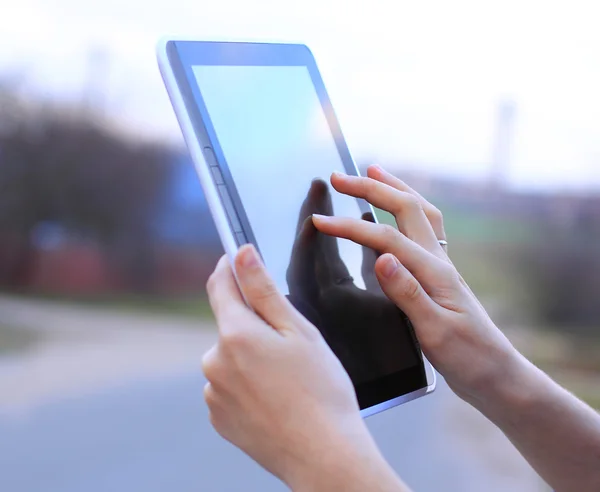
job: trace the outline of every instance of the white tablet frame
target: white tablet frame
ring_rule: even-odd
[[[200,180],[202,188],[224,249],[232,265],[238,249],[234,233],[231,228],[222,202],[202,150],[202,143],[198,141],[192,122],[186,108],[184,100],[168,58],[167,45],[169,41],[199,41],[198,39],[182,38],[162,38],[157,45],[157,56],[159,68],[183,135],[186,144]],[[423,356],[427,380],[427,386],[415,391],[361,410],[361,416],[365,418],[431,393],[435,390],[437,379],[436,372],[428,360]],[[269,42],[275,41],[240,39],[203,39],[202,41]],[[358,176],[360,173],[353,159],[352,160]]]

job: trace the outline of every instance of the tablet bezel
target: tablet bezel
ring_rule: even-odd
[[[323,109],[347,174],[358,175],[358,171],[351,156],[312,53],[305,45],[276,43],[173,40],[164,40],[159,47],[159,65],[187,144],[197,169],[222,241],[230,259],[242,242],[251,242],[260,251],[224,156],[193,72],[193,67],[200,65],[263,66],[302,66],[307,68]],[[417,366],[356,386],[357,395],[361,404],[361,415],[367,416],[432,392],[435,387],[435,374],[428,361],[423,359],[424,370]],[[234,233],[231,216],[225,208],[208,169],[213,160],[218,167],[245,237]],[[358,200],[361,212],[374,212],[365,200]],[[426,371],[426,386],[416,386],[414,381]]]

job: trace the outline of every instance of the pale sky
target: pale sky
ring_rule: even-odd
[[[426,171],[477,178],[488,174],[497,103],[508,98],[516,103],[515,137],[509,178],[513,186],[551,188],[600,188],[600,4],[593,0],[563,2],[528,0],[489,1],[485,0],[377,1],[306,0],[302,1],[232,0],[195,1],[85,0],[0,0],[0,74],[22,68],[27,74],[29,86],[52,97],[80,98],[90,76],[89,52],[95,48],[107,53],[107,62],[99,73],[93,75],[96,90],[103,91],[106,110],[135,133],[179,142],[181,137],[156,65],[154,44],[163,35],[226,39],[237,38],[300,41],[312,47],[355,159],[367,157],[388,165],[407,162]]]

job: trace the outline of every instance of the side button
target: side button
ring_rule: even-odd
[[[235,234],[238,245],[239,246],[240,246],[246,243],[247,241],[244,234],[240,232],[236,232]]]
[[[210,166],[209,168],[212,174],[213,179],[216,185],[224,185],[224,180],[220,170],[218,167]]]
[[[217,188],[226,212],[229,218],[232,227],[235,232],[243,232],[236,212],[228,192],[224,185],[217,185]]]
[[[203,148],[203,152],[206,162],[209,166],[218,166],[218,164],[216,160],[216,157],[212,148],[208,146],[207,146]]]

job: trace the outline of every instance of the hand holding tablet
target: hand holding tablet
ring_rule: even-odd
[[[367,490],[369,484],[361,470],[366,465],[376,474],[378,481],[402,485],[381,455],[360,416],[358,404],[350,378],[317,329],[303,317],[279,291],[260,260],[253,246],[244,245],[234,261],[239,290],[227,258],[222,258],[208,283],[209,298],[219,326],[219,343],[203,357],[203,370],[208,380],[204,390],[212,424],[218,432],[295,490],[339,490],[336,475],[330,472],[335,469],[343,472],[349,485],[344,490]]]
[[[453,390],[500,427],[534,468],[556,490],[599,491],[600,416],[553,381],[519,354],[492,321],[446,255],[443,222],[440,212],[400,180],[378,168],[369,167],[366,178],[358,177],[312,56],[305,46],[169,41],[159,51],[161,69],[226,252],[210,281],[207,289],[219,329],[219,342],[204,357],[205,395],[214,428],[296,491],[403,491],[407,489],[380,454],[360,416],[370,415],[434,391],[435,377],[420,349],[443,375]],[[394,214],[399,229],[376,223],[371,204]]]
[[[254,245],[279,291],[291,298],[306,315],[316,314],[312,321],[322,333],[352,378],[363,417],[433,392],[435,385],[435,375],[429,363],[423,358],[409,320],[383,293],[373,278],[375,253],[349,240],[325,235],[315,229],[314,236],[299,237],[298,224],[317,211],[361,220],[366,214],[374,220],[373,208],[364,200],[328,188],[332,171],[358,175],[312,54],[304,45],[169,41],[159,49],[160,67],[187,144],[194,162],[226,253],[232,263],[239,247],[247,242]],[[289,273],[299,258],[304,262],[306,271],[300,275]],[[314,189],[315,180],[323,184]]]
[[[416,342],[410,330],[401,329],[409,321],[383,293],[375,276],[375,264],[378,255],[372,248],[362,247],[361,274],[367,289],[358,287],[341,257],[336,238],[330,235],[320,234],[313,224],[313,217],[319,214],[325,217],[334,217],[334,210],[329,187],[325,181],[319,179],[312,182],[299,214],[295,240],[286,277],[290,288],[289,298],[294,306],[320,330],[328,344],[341,361],[357,387],[357,392],[362,407],[368,407],[381,397],[381,386],[378,393],[372,391],[370,382],[385,374],[393,374],[398,369],[398,361],[410,361],[413,356],[412,349]],[[371,213],[365,213],[362,218],[372,224],[374,220]]]
[[[395,354],[401,354],[406,341],[400,338],[384,347],[372,333],[360,332],[365,324],[355,321],[367,313],[378,312],[391,327],[394,314],[379,295],[356,287],[337,258],[338,252],[331,236],[318,236],[312,222],[329,234],[338,234],[379,247],[384,254],[377,258],[365,247],[366,268],[373,268],[385,294],[412,318],[424,351],[446,376],[449,384],[465,399],[478,399],[498,388],[494,381],[518,360],[518,354],[491,321],[444,254],[431,253],[415,241],[385,226],[365,221],[333,217],[325,183],[318,181],[312,183],[299,218],[297,242],[287,274],[297,287],[285,299],[252,248],[243,245],[235,259],[239,287],[250,307],[245,304],[236,288],[232,269],[223,257],[209,283],[209,294],[220,332],[219,343],[204,357],[203,368],[209,382],[204,391],[215,429],[296,490],[370,490],[376,482],[379,490],[407,490],[383,459],[359,416],[356,394],[344,368],[356,379],[369,376],[364,367],[384,370],[388,353],[393,366]],[[427,205],[398,209],[392,199],[392,206],[381,205],[402,215],[402,224],[418,224]],[[341,348],[324,340],[338,338],[336,331],[343,330],[346,342]],[[360,365],[360,355],[375,352],[383,358]],[[369,174],[381,179],[390,177],[383,170],[369,169]],[[354,341],[359,342],[355,355],[344,353],[344,347],[354,348]],[[365,177],[366,187],[382,182]],[[434,230],[425,214],[422,226]],[[403,327],[403,319],[395,317],[395,328]],[[361,349],[359,341],[371,344],[368,350]],[[395,340],[384,333],[380,342]],[[390,251],[403,258],[404,267]],[[319,210],[324,216],[310,215]],[[414,235],[410,225],[406,233]],[[334,181],[348,178],[337,176]]]
[[[495,325],[450,260],[437,238],[445,238],[442,215],[430,203],[400,180],[377,166],[370,166],[366,177],[334,175],[331,180],[334,188],[341,192],[365,199],[370,203],[394,215],[398,228],[345,217],[313,216],[314,225],[324,234],[345,238],[377,251],[382,255],[376,260],[374,269],[383,292],[408,316],[412,323],[424,354],[443,375],[448,383],[461,397],[468,399],[475,389],[484,391],[491,386],[491,380],[501,372],[504,365],[508,366],[517,353],[506,337]],[[493,351],[493,357],[489,357],[488,349]]]

